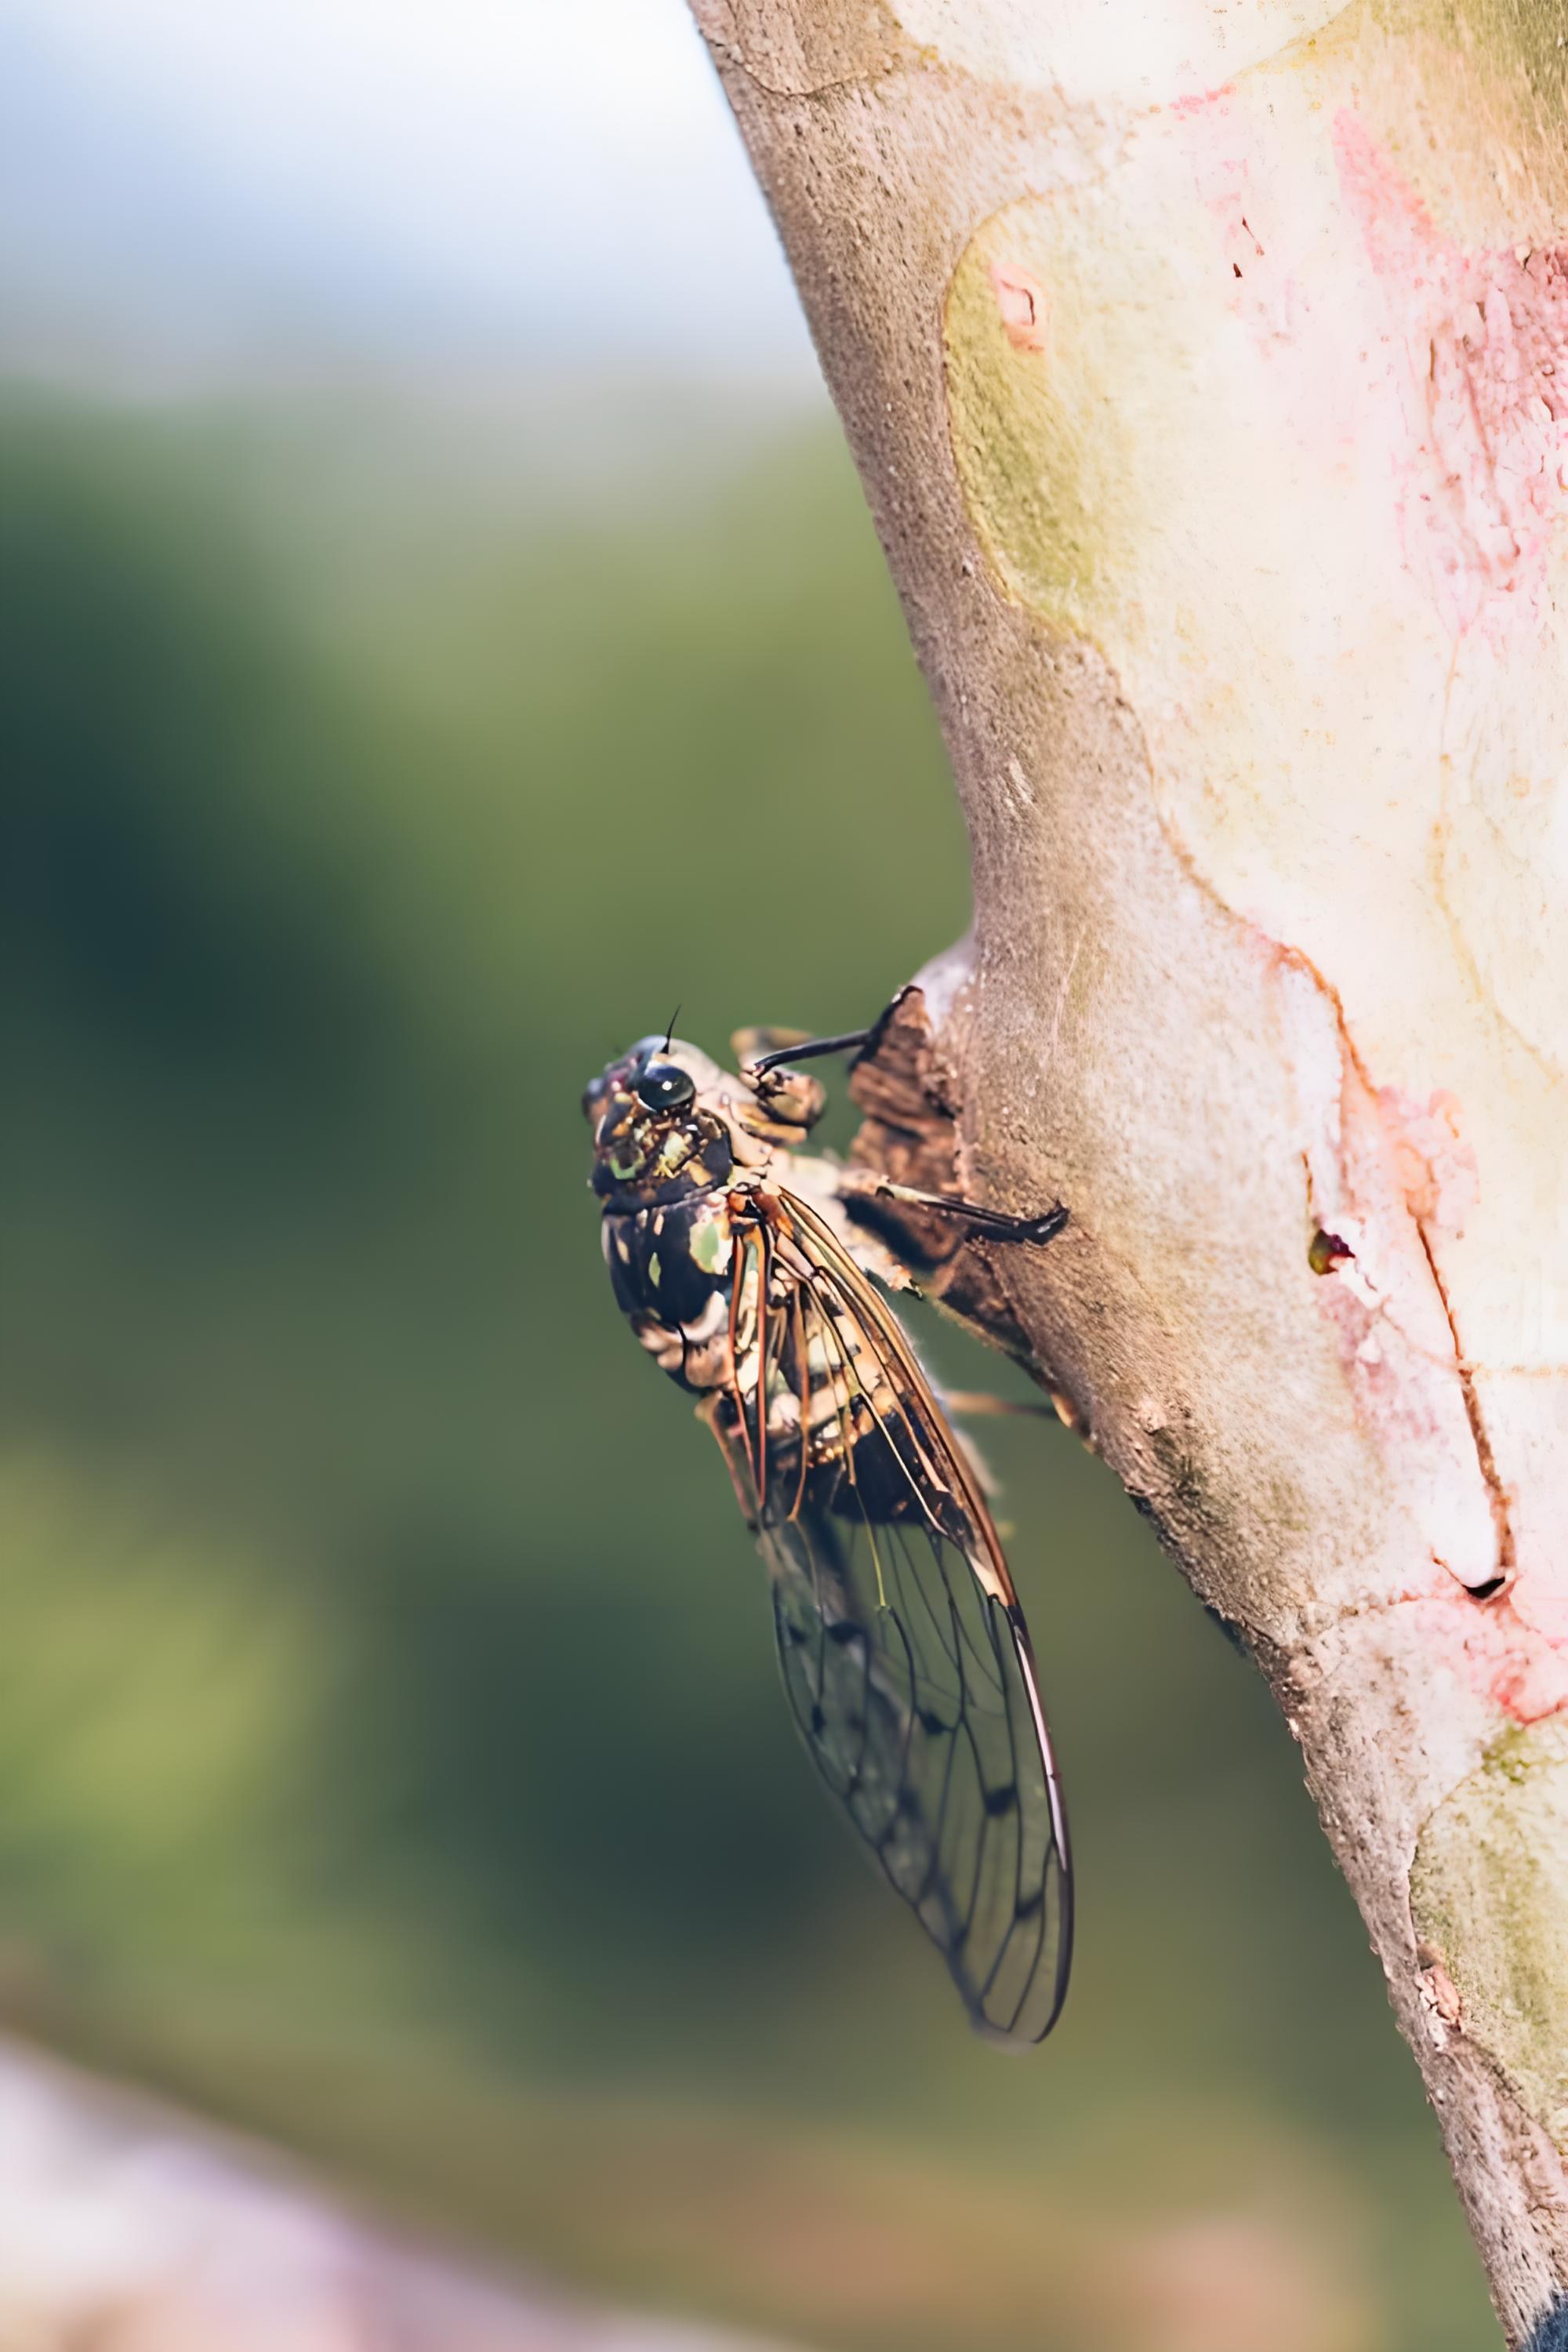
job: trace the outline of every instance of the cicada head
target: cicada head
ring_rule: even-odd
[[[731,1124],[724,1094],[724,1073],[697,1048],[667,1036],[646,1037],[612,1063],[584,1091],[582,1107],[594,1130],[593,1189],[617,1213],[664,1204],[714,1189],[728,1181],[736,1160]]]

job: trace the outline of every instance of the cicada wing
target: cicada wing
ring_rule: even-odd
[[[755,1334],[754,1369],[712,1417],[770,1572],[775,1628],[788,1704],[818,1771],[892,1884],[940,1948],[974,2023],[1005,2042],[1032,2043],[1047,2032],[1060,2011],[1070,1965],[1072,1895],[1067,1830],[1026,1628],[985,1504],[902,1331],[826,1224],[802,1202],[784,1192],[762,1196],[739,1280],[763,1306],[761,1318],[742,1318],[742,1337]],[[773,1400],[763,1443],[763,1398]]]

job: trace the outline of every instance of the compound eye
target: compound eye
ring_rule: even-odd
[[[647,1065],[635,1082],[635,1090],[640,1101],[650,1109],[662,1111],[678,1108],[691,1101],[696,1091],[694,1082],[689,1074],[677,1064],[655,1059]]]

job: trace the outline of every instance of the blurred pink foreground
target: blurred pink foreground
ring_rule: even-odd
[[[689,2326],[583,2311],[513,2281],[489,2280],[377,2231],[264,2156],[132,2095],[111,2091],[36,2054],[0,2042],[0,2346],[31,2352],[748,2352],[736,2339]]]

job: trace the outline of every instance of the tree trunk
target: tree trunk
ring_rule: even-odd
[[[989,1307],[1160,1526],[1194,1586],[1250,1644],[1285,1711],[1436,2107],[1510,2345],[1568,2345],[1568,667],[1563,615],[1568,466],[1568,48],[1546,0],[1372,0],[1342,9],[1284,0],[694,0],[783,236],[943,722],[972,836],[974,930],[925,981],[929,1037],[910,1040],[934,1107],[952,1106],[964,1185],[1008,1207],[1068,1202],[1073,1224],[1048,1252],[993,1257]]]

